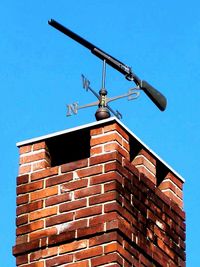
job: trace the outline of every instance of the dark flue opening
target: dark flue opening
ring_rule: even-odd
[[[141,144],[134,138],[130,137],[130,142],[129,140],[130,148],[130,162],[132,162],[134,158],[138,155],[139,152],[142,148]]]
[[[156,176],[157,186],[161,185],[160,184],[164,179],[169,171],[168,167],[165,166],[160,160],[156,159]],[[132,162],[137,155],[138,155],[140,151],[143,147],[135,138],[130,137],[130,161]]]
[[[84,129],[85,130],[81,130],[70,133],[68,133],[58,136],[56,136],[46,140],[46,143],[49,150],[51,161],[51,165],[52,167],[75,161],[82,159],[87,158],[90,156],[90,133],[88,130]]]
[[[159,186],[166,176],[169,171],[169,170],[163,163],[158,160],[157,159],[156,166],[156,174],[157,182],[157,186]]]

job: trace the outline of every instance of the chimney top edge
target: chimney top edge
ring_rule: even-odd
[[[81,130],[94,127],[95,126],[102,125],[109,122],[116,122],[126,130],[128,134],[129,134],[133,137],[147,150],[157,159],[163,164],[179,179],[184,183],[185,181],[185,179],[179,174],[170,166],[163,160],[152,150],[138,137],[128,128],[118,119],[115,117],[111,117],[106,119],[98,121],[97,121],[79,126],[68,129],[67,129],[49,134],[34,138],[25,140],[23,141],[17,142],[16,145],[18,148],[22,146],[27,145],[38,142],[46,140],[51,138],[54,137]]]

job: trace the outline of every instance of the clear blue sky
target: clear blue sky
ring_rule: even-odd
[[[101,85],[101,61],[84,48],[47,25],[48,19],[53,18],[84,37],[123,62],[132,67],[136,74],[150,83],[167,96],[168,106],[166,112],[160,112],[143,93],[138,100],[129,102],[125,99],[114,102],[112,107],[118,109],[123,115],[123,123],[130,129],[180,174],[185,178],[184,197],[185,208],[187,216],[187,267],[200,266],[199,260],[200,248],[199,244],[200,234],[200,196],[199,192],[200,186],[199,172],[200,126],[199,122],[200,112],[199,106],[200,96],[200,2],[196,0],[165,0],[129,0],[125,1],[117,0],[79,0],[75,1],[29,0],[12,1],[8,0],[1,0],[0,7],[1,12],[0,35],[0,86],[1,90],[0,119],[0,141],[1,153],[0,168],[1,172],[0,203],[1,218],[0,223],[1,244],[0,249],[0,266],[15,267],[15,260],[10,249],[15,242],[15,199],[16,179],[18,168],[18,151],[16,147],[16,142],[80,125],[94,121],[95,108],[81,110],[77,116],[65,118],[66,104],[78,100],[80,104],[85,104],[96,100],[92,94],[83,90],[80,77],[81,73],[89,78],[94,89],[99,90]],[[106,86],[110,96],[114,96],[125,92],[133,85],[119,73],[108,66]]]

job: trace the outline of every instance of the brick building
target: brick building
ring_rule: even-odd
[[[162,160],[116,118],[110,118],[98,122],[18,143],[20,155],[19,164],[19,175],[17,179],[17,196],[16,243],[13,249],[13,253],[16,257],[16,265],[22,267],[49,267],[53,266],[84,267],[106,266],[113,267],[120,267],[136,266],[140,267],[159,266],[170,267],[185,266],[185,215],[183,209],[183,178]]]

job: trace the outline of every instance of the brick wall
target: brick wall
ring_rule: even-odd
[[[51,157],[45,140],[20,146],[20,158],[19,175],[17,179],[17,195],[16,244],[13,248],[13,253],[16,257],[16,265],[22,267],[43,267],[60,266],[79,267],[110,266],[114,267],[121,266],[164,266],[168,267],[185,266],[185,216],[182,207],[182,189],[183,181],[167,167],[162,165],[160,160],[141,144],[137,144],[138,153],[132,159],[130,151],[135,147],[130,145],[130,138],[134,138],[118,123],[114,121],[107,123],[98,124],[85,130],[90,131],[90,157],[67,163],[59,166],[51,167]],[[163,170],[163,178],[157,179],[158,168]]]

